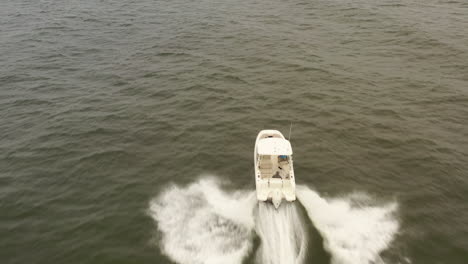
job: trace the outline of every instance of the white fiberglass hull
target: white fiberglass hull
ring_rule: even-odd
[[[295,188],[295,181],[292,158],[292,150],[290,144],[279,131],[273,130],[263,130],[258,134],[255,146],[254,158],[255,168],[255,175],[257,198],[260,201],[271,201],[277,209],[283,200],[290,202],[296,201]]]

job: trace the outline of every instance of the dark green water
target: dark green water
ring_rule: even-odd
[[[384,263],[462,264],[468,262],[468,7],[467,1],[407,0],[273,1],[179,0],[103,1],[3,0],[0,6],[0,261],[6,264],[43,263],[174,263],[163,242],[183,234],[179,241],[194,260],[180,263],[200,263],[199,244],[189,244],[191,237],[199,235],[194,219],[203,225],[204,215],[218,219],[217,211],[206,205],[200,190],[192,187],[210,177],[223,183],[214,188],[232,201],[241,200],[254,190],[252,153],[256,134],[263,129],[278,129],[287,135],[293,121],[292,138],[297,184],[314,189],[326,202],[317,196],[284,211],[294,217],[297,209],[303,233],[309,238],[307,263],[361,264]],[[206,253],[222,244],[230,249],[247,244],[246,263],[263,262],[258,253],[262,240],[259,233],[242,225],[227,224],[228,228],[215,236],[203,237]],[[342,259],[322,245],[322,239],[332,241],[339,233],[341,246],[350,250]],[[173,190],[174,202],[161,204],[163,190]],[[181,220],[167,226],[180,233],[160,230],[171,219]],[[162,212],[171,212],[164,220],[156,221]],[[245,194],[240,197],[232,194],[239,189]],[[264,241],[273,231],[265,231]],[[223,259],[210,263],[228,263]]]

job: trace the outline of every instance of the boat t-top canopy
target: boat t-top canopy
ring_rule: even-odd
[[[258,154],[263,155],[292,155],[292,148],[290,143],[288,140],[281,138],[265,138],[258,141],[257,150]]]

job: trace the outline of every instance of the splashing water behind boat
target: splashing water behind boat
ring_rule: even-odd
[[[313,223],[324,238],[325,246],[332,256],[332,264],[353,264],[384,263],[379,254],[390,244],[399,227],[398,221],[394,218],[394,214],[397,208],[396,202],[379,206],[362,204],[358,206],[353,206],[353,197],[334,199],[327,200],[321,197],[315,192],[304,186],[300,186],[296,189],[299,200],[303,205]],[[360,200],[369,200],[370,198],[363,194]]]
[[[227,195],[211,180],[202,180],[184,188],[173,186],[169,188],[158,197],[150,202],[150,214],[157,221],[159,230],[162,234],[161,248],[164,253],[177,263],[185,264],[191,263],[202,264],[213,264],[218,263],[239,264],[252,248],[252,233],[253,223],[251,214],[255,201],[251,193],[242,193]],[[242,199],[241,194],[247,194],[247,198]]]
[[[224,192],[214,180],[205,178],[185,187],[172,186],[150,202],[149,213],[157,223],[161,236],[161,250],[174,261],[181,264],[197,263],[204,264],[224,263],[239,264],[252,252],[255,232],[260,239],[260,245],[256,253],[256,262],[265,264],[304,263],[308,252],[308,237],[306,223],[307,219],[300,213],[299,203],[283,204],[276,211],[272,204],[261,202],[257,204],[253,191]],[[353,208],[351,197],[326,200],[310,189],[304,186],[298,186],[297,194],[309,217],[324,239],[325,248],[331,255],[333,264],[365,264],[382,262],[379,253],[389,245],[398,229],[398,222],[393,216],[397,207],[394,203],[381,206],[370,205]]]
[[[255,229],[261,240],[261,245],[256,257],[258,263],[267,264],[298,263],[303,263],[305,259],[308,242],[308,234],[305,226],[304,219],[301,219],[296,203],[284,203],[276,210],[271,203],[259,202],[256,214],[256,225]]]

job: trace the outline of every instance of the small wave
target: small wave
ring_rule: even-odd
[[[171,56],[191,56],[190,54],[182,52],[160,52],[155,55],[157,56],[162,56],[160,57]]]

